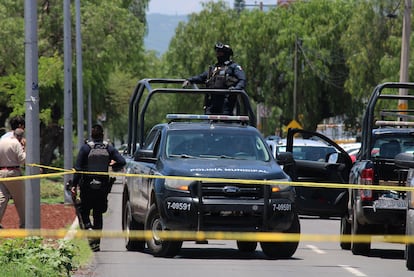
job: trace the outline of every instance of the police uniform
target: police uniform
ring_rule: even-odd
[[[80,202],[79,209],[80,215],[84,228],[87,229],[102,230],[103,226],[103,213],[107,212],[108,204],[107,197],[110,191],[111,185],[108,177],[100,176],[108,181],[100,182],[98,187],[94,187],[94,183],[90,182],[89,174],[82,174],[78,173],[74,175],[73,184],[76,192],[76,186],[80,186]],[[92,150],[88,142],[80,147],[75,166],[76,171],[85,171],[94,172],[93,167],[88,166],[89,160],[89,155]],[[111,168],[122,168],[126,163],[125,159],[120,154],[114,147],[108,144],[105,148],[107,152],[108,158],[104,166],[108,168],[110,161],[115,161]],[[102,126],[96,125],[92,127],[92,140],[94,144],[103,145],[103,131]],[[100,238],[89,239],[89,243],[93,251],[100,251]],[[92,210],[93,224],[91,221],[90,214]]]
[[[228,53],[225,61],[219,62],[212,66],[210,66],[208,70],[198,75],[186,79],[191,83],[200,84],[205,84],[207,88],[218,89],[225,89],[244,90],[246,85],[246,77],[245,73],[240,65],[229,59],[233,52],[228,45],[216,44],[215,51],[220,51],[223,47],[230,52]],[[205,113],[208,114],[221,114],[232,115],[236,100],[236,95],[221,95],[213,94],[208,96],[206,100]]]

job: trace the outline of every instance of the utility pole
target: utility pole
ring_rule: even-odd
[[[411,20],[412,0],[405,0],[405,5],[403,18],[402,41],[401,49],[400,72],[400,82],[409,82],[408,70],[410,55],[410,42],[411,24]],[[399,100],[398,105],[398,110],[404,111],[408,109],[407,100]],[[408,93],[407,89],[399,89],[399,95],[407,95]]]
[[[77,122],[78,144],[78,149],[80,149],[84,142],[84,111],[83,90],[83,80],[82,71],[83,73],[82,66],[83,68],[82,61],[82,50],[81,27],[80,4],[80,0],[75,0],[76,20],[76,60],[77,82]]]
[[[298,59],[297,55],[298,51],[298,40],[296,36],[295,38],[294,57],[294,73],[293,100],[293,120],[296,120],[297,116],[297,67]]]
[[[72,126],[73,115],[72,94],[72,63],[71,36],[71,23],[70,0],[63,0],[64,26],[64,168],[68,170],[73,168],[73,157]],[[72,199],[70,193],[64,188],[63,190],[65,203],[72,203]],[[67,174],[64,177],[64,184],[67,184],[72,177]]]
[[[26,93],[25,106],[26,137],[28,138],[26,145],[26,164],[40,164],[40,146],[39,101],[38,74],[38,60],[37,27],[37,0],[25,0],[24,12],[25,30],[25,89]],[[40,179],[29,179],[25,181],[25,228],[30,229],[40,229]],[[39,168],[30,166],[26,166],[26,175],[35,175],[39,174]]]

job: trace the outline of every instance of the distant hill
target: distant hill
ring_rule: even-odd
[[[148,14],[146,15],[148,27],[148,33],[144,40],[144,45],[147,50],[155,50],[159,56],[166,52],[168,48],[170,40],[174,36],[176,27],[177,27],[180,21],[188,22],[188,15],[171,15],[159,14],[155,13],[153,14]]]

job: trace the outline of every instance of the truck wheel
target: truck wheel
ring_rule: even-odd
[[[178,254],[180,250],[182,245],[182,241],[172,240],[174,241],[163,240],[160,238],[159,233],[161,231],[167,230],[161,218],[157,208],[155,204],[152,204],[147,217],[145,225],[145,230],[151,231],[152,237],[146,241],[148,248],[153,255],[157,257],[173,257]]]
[[[351,235],[351,225],[345,215],[341,218],[340,227],[340,245],[341,249],[346,250],[350,250],[351,248],[351,242],[347,242],[343,241],[344,236],[347,236]]]
[[[129,200],[126,200],[126,201],[123,208],[123,212],[122,229],[126,232],[125,243],[126,249],[130,251],[140,251],[144,250],[145,246],[145,240],[139,240],[131,236],[131,231],[142,230],[144,229],[144,225],[139,223],[132,217],[131,208]]]
[[[356,208],[354,205],[353,210],[353,216],[351,225],[352,227],[351,229],[352,233],[351,246],[351,250],[354,255],[368,255],[370,251],[371,246],[371,242],[362,242],[364,243],[353,241],[356,239],[355,236],[364,235],[369,234],[367,226],[362,225],[358,222],[356,214]]]
[[[260,242],[261,247],[264,254],[270,258],[277,259],[284,259],[292,257],[296,251],[299,243],[299,238],[297,241],[291,242]],[[295,213],[293,221],[289,229],[283,232],[286,233],[291,233],[300,234],[300,226],[299,217]]]
[[[237,245],[238,249],[242,252],[254,252],[256,250],[257,246],[257,242],[245,241],[237,241]]]
[[[406,247],[405,257],[406,259],[406,266],[408,270],[414,270],[414,244],[407,244]]]

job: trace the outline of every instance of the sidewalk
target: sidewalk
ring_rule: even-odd
[[[124,238],[107,238],[103,237],[101,240],[100,252],[94,252],[94,257],[90,264],[73,274],[72,277],[95,276],[119,276],[119,272],[114,269],[113,264],[121,256],[117,254],[122,254],[126,251]],[[108,211],[104,214],[103,231],[122,231],[122,197],[123,185],[119,179],[113,185],[111,192],[108,196]],[[72,225],[71,229],[68,233],[67,237],[72,236],[76,233],[78,222],[76,218]]]

